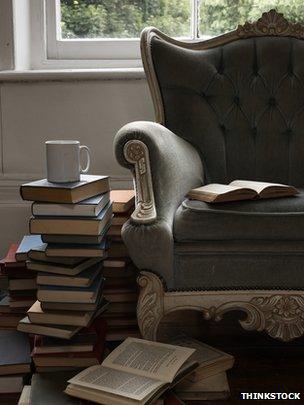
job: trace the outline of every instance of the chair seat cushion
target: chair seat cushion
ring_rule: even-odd
[[[185,199],[176,211],[174,222],[174,236],[176,242],[182,242],[212,240],[304,240],[304,188],[301,188],[299,194],[294,197],[223,203],[218,203],[210,204],[199,201]]]

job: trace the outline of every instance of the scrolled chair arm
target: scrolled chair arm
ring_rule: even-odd
[[[136,207],[131,216],[134,222],[145,224],[154,222],[156,219],[156,212],[152,180],[150,164],[149,151],[146,145],[141,140],[129,140],[124,147],[124,156],[127,162],[134,165],[135,177],[136,201]]]
[[[122,236],[127,246],[132,259],[139,269],[152,270],[161,275],[170,287],[173,276],[173,221],[176,210],[189,190],[202,184],[203,180],[203,171],[201,159],[197,151],[191,144],[179,137],[162,125],[151,122],[140,121],[125,125],[117,134],[114,142],[115,154],[118,161],[122,166],[131,170],[135,179],[136,197],[136,208],[130,219],[123,227]]]

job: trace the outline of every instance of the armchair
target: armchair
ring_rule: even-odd
[[[136,193],[136,208],[130,219],[123,227],[122,236],[132,258],[141,271],[138,281],[141,290],[137,310],[138,320],[142,335],[148,339],[156,339],[159,322],[164,315],[177,310],[190,309],[201,311],[205,318],[219,320],[229,310],[243,310],[248,316],[239,322],[247,330],[265,331],[272,337],[286,341],[302,336],[304,332],[304,191],[304,135],[304,27],[288,22],[283,15],[271,10],[254,23],[245,23],[234,31],[206,41],[185,43],[172,39],[154,28],[144,29],[141,39],[142,58],[154,104],[157,122],[134,122],[123,127],[116,136],[114,143],[116,158],[122,166],[131,170],[134,176]],[[228,183],[235,179],[249,179],[294,184],[301,192],[298,197],[211,205],[202,202],[187,200],[185,196],[190,189],[211,182]]]

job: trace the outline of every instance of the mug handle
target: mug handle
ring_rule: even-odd
[[[79,148],[81,154],[81,150],[85,150],[86,151],[87,159],[87,163],[85,168],[82,168],[81,163],[80,166],[80,173],[82,173],[83,174],[88,172],[90,166],[91,158],[91,154],[90,150],[87,146],[83,145],[82,144]]]

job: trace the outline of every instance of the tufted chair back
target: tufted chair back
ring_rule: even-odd
[[[255,23],[239,26],[235,31],[207,41],[195,43],[184,43],[171,39],[155,29],[148,29],[143,32],[141,44],[144,65],[151,90],[158,121],[196,147],[200,153],[204,165],[206,181],[227,183],[237,178],[280,182],[300,186],[304,184],[304,33],[302,26],[290,23],[281,15],[272,10]]]

